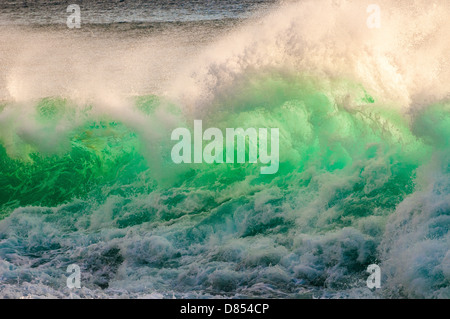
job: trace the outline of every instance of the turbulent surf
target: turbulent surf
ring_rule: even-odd
[[[262,8],[249,18],[174,22],[128,23],[85,26],[71,36],[64,27],[44,26],[36,28],[5,26],[0,33],[1,90],[0,117],[0,297],[183,297],[376,298],[450,298],[450,52],[450,5],[445,0],[432,5],[425,1],[378,1],[381,9],[381,28],[368,29],[365,1],[320,1],[279,2]],[[260,163],[175,164],[169,155],[173,146],[170,133],[177,127],[191,128],[195,120],[202,120],[206,127],[229,128],[279,128],[279,169],[275,175],[260,174]],[[66,286],[67,267],[73,263],[81,267],[82,288],[71,290]],[[381,266],[382,288],[370,291],[366,285],[369,264]]]

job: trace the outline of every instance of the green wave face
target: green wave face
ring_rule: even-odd
[[[84,286],[97,295],[160,293],[164,296],[243,296],[290,297],[331,296],[367,293],[389,296],[447,296],[449,279],[444,266],[448,256],[449,166],[450,104],[436,104],[408,116],[396,110],[395,106],[381,104],[360,86],[344,80],[329,84],[308,77],[297,78],[274,75],[253,78],[230,94],[216,98],[208,111],[198,118],[155,96],[138,97],[131,112],[141,119],[140,123],[95,113],[95,105],[81,107],[67,100],[52,98],[42,100],[25,112],[15,105],[4,105],[1,113],[0,146],[0,270],[4,294],[15,295],[13,283],[19,281],[35,285],[37,292],[65,296],[65,282],[60,280],[69,264],[78,263],[83,271]],[[272,175],[260,175],[260,164],[174,164],[169,155],[175,142],[169,139],[175,127],[192,127],[194,119],[202,119],[205,127],[230,128],[280,128],[280,164],[278,172]],[[392,285],[386,284],[381,291],[366,292],[367,265],[380,263]],[[435,257],[428,263],[413,262],[424,244],[413,237],[426,237]],[[411,264],[408,272],[398,275],[399,266],[389,257],[399,252],[403,261]],[[429,217],[412,232],[402,227],[406,220]],[[422,283],[406,284],[410,278],[420,278]],[[332,88],[338,88],[348,93],[342,98]],[[46,278],[43,284],[36,278]]]

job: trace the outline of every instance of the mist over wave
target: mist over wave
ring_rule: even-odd
[[[29,296],[78,297],[337,297],[450,298],[450,148],[449,57],[450,6],[445,0],[431,4],[427,1],[380,1],[381,29],[369,29],[366,25],[368,1],[286,1],[247,21],[193,22],[140,29],[118,26],[75,33],[55,27],[37,29],[9,27],[0,31],[1,94],[0,117],[0,296],[7,297]],[[280,168],[276,175],[261,176],[258,164],[174,164],[170,158],[170,132],[177,127],[192,127],[193,119],[202,119],[206,127],[276,127],[280,129]],[[382,288],[373,292],[366,287],[367,265],[375,263],[382,267]],[[82,290],[69,290],[66,286],[66,266],[76,263],[82,270]]]

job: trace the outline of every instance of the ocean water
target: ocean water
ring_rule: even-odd
[[[54,0],[3,0],[0,4],[0,10],[1,24],[30,25],[65,24],[67,19],[66,8],[71,4],[78,4],[83,12],[83,23],[90,24],[133,23],[196,21],[245,18],[253,15],[255,10],[260,10],[273,4],[276,0],[191,0],[187,1],[157,0],[67,0],[62,1]]]
[[[147,1],[80,1],[82,24],[80,30],[65,27],[67,1],[5,1],[0,6],[0,298],[118,298],[213,298],[450,298],[450,41],[450,4],[446,1],[380,1],[381,28],[367,28],[367,7],[372,1]],[[169,138],[176,127],[191,127],[200,118],[205,127],[280,128],[280,166],[276,175],[260,175],[260,164],[174,164],[169,155],[174,144]],[[365,286],[370,263],[381,266],[381,288],[372,290]],[[68,265],[81,266],[81,289],[67,288]]]

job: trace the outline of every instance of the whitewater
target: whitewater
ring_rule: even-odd
[[[0,31],[0,298],[116,298],[120,297],[145,298],[450,298],[450,21],[449,1],[376,1],[381,10],[381,28],[367,28],[369,1],[281,1],[261,8],[245,19],[219,19],[175,22],[89,24],[75,32],[62,26],[28,26],[2,25]],[[188,127],[201,118],[205,127],[228,128],[279,128],[279,170],[273,175],[260,175],[261,164],[175,164],[171,159],[171,133],[175,128]],[[366,285],[369,264],[379,264],[382,276],[381,289],[369,290]],[[67,268],[71,263],[81,266],[81,289],[70,289],[66,286]]]

